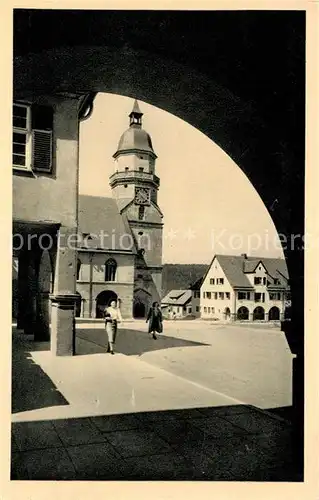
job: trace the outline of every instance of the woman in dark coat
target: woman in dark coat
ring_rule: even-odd
[[[157,339],[156,334],[155,332],[162,333],[163,329],[162,322],[162,313],[159,306],[158,302],[154,302],[151,307],[148,314],[146,322],[149,322],[149,325],[148,332],[153,334],[152,335],[153,339]]]

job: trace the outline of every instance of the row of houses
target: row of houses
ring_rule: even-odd
[[[163,298],[161,303],[163,315],[168,318],[199,317],[203,319],[220,320],[278,321],[283,319],[286,312],[290,306],[290,292],[288,270],[284,259],[259,257],[249,257],[245,254],[237,256],[231,255],[215,255],[205,275],[198,280],[186,290],[172,290]]]

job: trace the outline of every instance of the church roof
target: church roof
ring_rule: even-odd
[[[79,195],[79,232],[83,239],[79,247],[113,250],[121,251],[136,252],[135,245],[129,244],[133,241],[131,231],[125,219],[121,216],[115,199],[108,197],[98,197],[86,195]]]

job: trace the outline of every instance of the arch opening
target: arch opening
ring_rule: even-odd
[[[279,321],[280,317],[280,311],[278,307],[274,306],[269,310],[269,315],[268,317],[269,321]]]
[[[265,320],[265,311],[263,307],[259,306],[255,308],[253,312],[253,321],[261,321]]]
[[[237,319],[240,320],[248,320],[249,318],[249,311],[247,307],[243,306],[239,308],[237,312]]]
[[[146,306],[143,302],[139,301],[138,301],[134,303],[133,310],[133,315],[135,319],[140,319],[145,318],[146,314]]]
[[[100,292],[96,298],[96,318],[103,318],[104,316],[104,309],[110,305],[110,304],[113,300],[117,301],[118,300],[118,296],[114,291],[110,290],[106,290],[101,292]]]

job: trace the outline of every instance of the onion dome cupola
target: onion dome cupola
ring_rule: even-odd
[[[142,118],[143,114],[140,109],[137,100],[135,100],[132,111],[129,115],[129,127],[122,135],[119,141],[117,150],[113,156],[115,158],[122,154],[137,153],[146,153],[155,159],[157,157],[154,151],[151,138],[149,134],[142,128]]]

